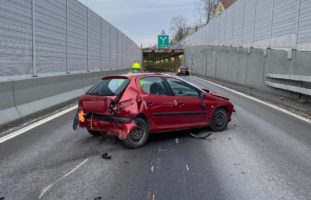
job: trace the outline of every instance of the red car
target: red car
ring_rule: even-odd
[[[138,148],[144,145],[148,139],[149,133],[169,132],[210,126],[211,130],[216,131],[221,131],[225,129],[230,121],[234,107],[227,98],[212,93],[207,90],[203,90],[174,76],[162,74],[138,74],[110,76],[105,77],[97,84],[88,90],[79,100],[78,114],[80,127],[86,128],[91,135],[99,135],[109,132],[115,134],[128,148]]]

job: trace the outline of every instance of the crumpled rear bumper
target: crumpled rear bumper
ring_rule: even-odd
[[[118,136],[119,139],[122,140],[126,139],[128,135],[136,125],[136,124],[133,119],[129,118],[120,117],[112,116],[98,115],[94,114],[90,115],[89,113],[89,115],[85,117],[85,121],[84,122],[80,122],[80,127],[89,129],[90,130],[104,132],[110,132]]]

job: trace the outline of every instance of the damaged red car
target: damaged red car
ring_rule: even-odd
[[[207,90],[201,89],[174,76],[161,74],[146,74],[140,74],[109,76],[103,78],[100,82],[89,89],[79,100],[78,112],[79,120],[79,126],[87,129],[90,134],[97,135],[108,133],[114,133],[128,148],[138,148],[144,145],[147,141],[150,133],[170,132],[210,126],[211,130],[216,131],[220,131],[225,130],[231,117],[234,107],[227,98],[211,93]]]

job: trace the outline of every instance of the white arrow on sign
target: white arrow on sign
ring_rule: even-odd
[[[166,37],[160,37],[161,41],[162,39],[162,44],[164,44],[166,39],[168,38]]]

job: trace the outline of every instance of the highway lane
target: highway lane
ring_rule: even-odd
[[[128,150],[118,141],[112,141],[102,137],[95,138],[89,135],[85,130],[73,131],[71,127],[74,112],[69,113],[31,130],[0,145],[0,197],[7,199],[63,199],[94,199],[98,197],[105,199],[186,199],[217,199],[221,200],[230,199],[309,199],[311,195],[311,125],[300,120],[208,83],[192,76],[183,78],[201,87],[207,88],[230,98],[235,105],[237,112],[226,131],[214,134],[206,140],[199,140],[189,137],[188,132],[153,135],[145,147],[135,150]],[[107,152],[112,155],[112,160],[105,160],[100,157],[103,152]]]

